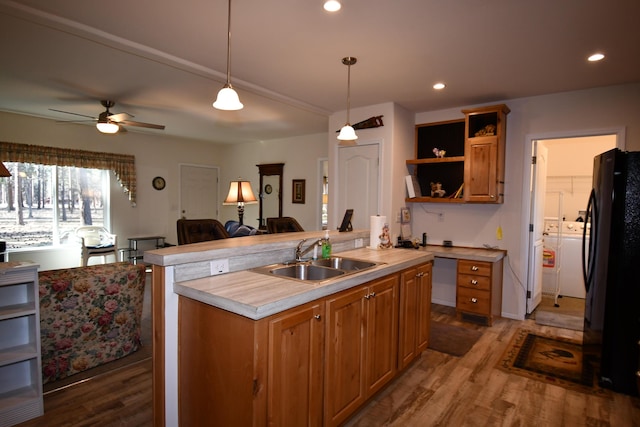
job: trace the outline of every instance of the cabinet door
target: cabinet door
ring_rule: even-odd
[[[431,317],[431,301],[432,279],[432,262],[418,267],[417,278],[417,307],[418,311],[417,315],[416,338],[416,345],[418,354],[425,350],[428,346],[429,341]]]
[[[340,294],[326,301],[326,337],[325,360],[325,425],[332,426],[338,425],[343,421],[364,402],[366,394],[365,385],[365,336],[363,332],[363,326],[365,319],[368,287],[360,288]]]
[[[322,426],[322,397],[324,332],[323,303],[316,303],[287,312],[269,322],[269,358],[267,399],[268,403],[268,417],[269,425],[278,426]]]
[[[374,393],[390,380],[396,374],[397,339],[398,275],[393,275],[369,284],[369,293],[364,297],[367,301],[367,313],[366,334],[367,340],[366,363],[367,397]]]
[[[418,280],[417,276],[418,272],[417,268],[411,268],[401,273],[399,313],[399,339],[398,366],[400,370],[408,365],[416,356],[416,340],[417,334],[416,330],[418,309],[417,305],[418,299]]]
[[[464,189],[464,198],[466,202],[496,202],[499,198],[499,188],[497,180],[498,156],[498,142],[497,137],[468,138],[466,149]]]

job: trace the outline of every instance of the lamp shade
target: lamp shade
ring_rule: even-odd
[[[11,174],[7,168],[6,168],[2,162],[0,162],[0,177],[10,177],[11,175]]]
[[[358,138],[352,126],[351,126],[347,123],[346,125],[342,127],[338,136],[337,139],[343,141],[354,141]]]
[[[239,181],[233,181],[230,183],[229,192],[226,198],[223,203],[223,205],[234,205],[240,203],[250,204],[257,203],[257,200],[251,188],[251,183],[248,181],[237,180]]]
[[[216,109],[232,111],[230,110],[239,110],[243,108],[243,104],[240,102],[239,97],[236,91],[232,88],[230,84],[226,84],[218,93],[217,98],[213,105]]]
[[[111,134],[117,133],[119,129],[119,125],[115,123],[108,121],[104,122],[98,122],[96,125],[97,129],[102,133]]]

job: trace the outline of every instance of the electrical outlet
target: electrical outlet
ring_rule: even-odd
[[[211,261],[211,275],[216,275],[226,273],[230,272],[229,271],[229,260],[227,259],[220,259],[222,260],[217,260]]]
[[[361,238],[356,238],[354,244],[355,248],[359,248],[363,247],[363,239]]]
[[[401,221],[401,213],[397,213],[396,219],[396,223],[400,223]]]
[[[443,222],[444,220],[444,215],[443,213],[439,213],[438,216],[438,220],[439,222]]]

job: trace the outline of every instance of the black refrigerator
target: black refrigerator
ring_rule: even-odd
[[[594,157],[593,184],[587,207],[586,221],[590,222],[591,227],[586,227],[583,242],[583,270],[586,292],[584,324],[584,339],[585,352],[593,352],[599,360],[598,380],[601,386],[629,395],[638,395],[638,385],[640,326],[640,152],[624,152],[618,149],[614,149]]]

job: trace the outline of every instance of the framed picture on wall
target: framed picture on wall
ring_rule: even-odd
[[[300,180],[292,180],[293,184],[292,189],[292,203],[296,203],[305,204],[305,179]]]

